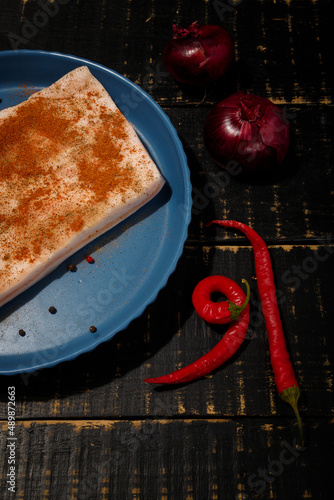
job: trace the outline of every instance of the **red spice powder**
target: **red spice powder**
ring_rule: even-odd
[[[15,226],[15,238],[11,235],[6,244],[9,249],[9,267],[11,259],[35,261],[44,249],[51,249],[58,245],[60,240],[82,230],[91,217],[96,217],[96,204],[104,202],[111,193],[126,193],[127,189],[138,190],[138,178],[133,177],[133,172],[125,164],[124,148],[128,135],[125,117],[118,111],[110,113],[105,106],[90,103],[95,94],[89,92],[84,106],[75,99],[60,99],[56,101],[38,96],[32,98],[16,109],[14,114],[0,122],[0,185],[5,187],[6,197],[0,200],[0,236]],[[67,153],[67,163],[57,164],[57,159]],[[82,108],[86,110],[92,109],[90,117],[83,113]],[[75,172],[70,171],[74,164]],[[79,197],[77,204],[72,203]]]

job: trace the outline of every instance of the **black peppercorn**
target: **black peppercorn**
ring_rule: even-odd
[[[57,311],[55,307],[51,306],[49,309],[49,311],[51,314],[55,314]]]
[[[98,329],[94,326],[91,326],[90,328],[90,332],[95,333],[97,330]]]
[[[19,333],[19,335],[23,337],[24,335],[25,337],[25,331],[22,329],[20,329],[18,333]]]
[[[75,265],[74,264],[70,264],[68,267],[69,271],[72,272],[76,272],[77,269]]]

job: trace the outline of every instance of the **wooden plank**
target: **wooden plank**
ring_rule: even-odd
[[[197,2],[190,0],[126,0],[122,2],[63,0],[56,15],[41,16],[41,0],[0,0],[0,50],[20,48],[66,52],[101,63],[132,79],[154,98],[171,118],[187,153],[194,191],[193,217],[185,250],[175,273],[152,305],[123,332],[93,352],[49,370],[16,377],[0,377],[0,497],[8,500],[14,497],[7,489],[9,447],[7,424],[8,386],[16,386],[16,498],[26,500],[141,499],[150,500],[285,499],[308,498],[327,499],[332,497],[333,401],[333,296],[329,277],[333,275],[333,137],[332,82],[329,70],[329,38],[332,30],[328,0],[232,0]],[[267,97],[282,106],[291,124],[292,142],[283,173],[261,183],[243,183],[226,176],[213,162],[204,147],[202,133],[205,116],[214,103],[240,89]],[[243,346],[231,362],[204,379],[182,387],[156,388],[145,383],[144,378],[183,366],[209,350],[221,338],[224,328],[206,326],[195,314],[190,297],[196,283],[205,276],[217,273],[225,274],[240,283],[243,276],[251,280],[251,327]],[[291,408],[278,397],[269,360],[268,344],[257,292],[252,251],[243,235],[220,228],[204,229],[204,223],[213,218],[232,218],[251,224],[270,245],[283,322],[288,346],[302,390],[300,411],[306,425],[307,449],[302,452],[295,448],[297,429]],[[162,48],[171,35],[172,23],[186,25],[194,21],[224,25],[234,37],[237,57],[221,84],[207,90],[206,95],[181,87],[167,75],[162,64]],[[9,33],[27,38],[16,48],[8,37]]]
[[[334,132],[334,117],[332,108],[323,107],[316,109],[304,106],[292,107],[287,110],[291,125],[291,143],[289,152],[282,166],[272,175],[259,181],[243,181],[218,167],[210,157],[203,143],[203,126],[208,110],[207,106],[198,108],[181,110],[170,108],[166,110],[182,141],[187,155],[193,189],[192,220],[188,236],[191,241],[212,241],[212,237],[215,233],[204,228],[205,223],[212,219],[230,218],[250,224],[270,243],[279,241],[296,242],[306,239],[314,240],[332,238],[333,232],[333,174],[332,169],[333,145],[331,138]],[[216,241],[225,241],[232,242],[241,239],[235,232],[222,230],[217,233]]]
[[[331,25],[327,10],[330,4],[328,0],[259,2],[255,0],[198,2],[173,0],[167,3],[154,1],[141,1],[107,2],[100,0],[83,5],[83,0],[62,2],[56,14],[48,15],[41,7],[38,0],[14,0],[9,3],[1,0],[0,50],[25,49],[54,50],[79,56],[104,64],[138,83],[162,105],[198,103],[198,94],[182,88],[167,75],[162,63],[162,51],[165,44],[172,35],[172,25],[176,23],[186,25],[195,20],[206,23],[223,25],[231,34],[235,41],[237,57],[222,83],[207,92],[207,101],[212,103],[237,90],[242,89],[265,96],[280,104],[321,103],[328,104],[332,102],[332,84],[325,70],[330,63],[327,57]]]
[[[333,272],[333,254],[324,254],[324,263],[316,262],[316,250],[305,247],[270,248],[275,273],[277,290],[280,297],[280,309],[288,346],[303,393],[300,406],[307,412],[307,407],[321,413],[320,407],[325,403],[330,413],[332,404],[331,387],[333,347],[326,326],[332,323],[331,293],[325,290],[329,284],[322,273]],[[266,331],[261,313],[258,294],[255,282],[250,280],[252,292],[251,301],[251,316],[248,340],[232,363],[228,363],[212,376],[179,389],[155,390],[164,401],[170,402],[170,391],[174,392],[179,401],[179,413],[202,415],[201,403],[205,402],[207,412],[212,415],[263,415],[262,409],[266,408],[273,414],[289,414],[290,410],[277,396],[270,365]],[[206,352],[221,338],[219,332],[225,331],[227,327],[208,328],[192,311],[190,297],[196,282],[210,274],[221,274],[229,277],[240,283],[242,278],[254,276],[253,252],[248,247],[234,248],[221,247],[213,249],[204,247],[200,258],[198,248],[189,249],[181,266],[187,277],[181,277],[177,291],[183,286],[184,303],[179,295],[176,299],[181,314],[179,332],[167,344],[157,335],[151,339],[159,345],[153,349],[157,352],[151,359],[150,376],[156,376],[173,370],[187,364]],[[196,271],[192,266],[193,262],[202,262],[202,266],[197,265]],[[152,394],[151,405],[153,410],[155,398]],[[198,390],[198,397],[193,393]],[[315,368],[314,362],[320,367]]]
[[[212,219],[232,218],[252,225],[268,243],[279,242],[299,242],[305,239],[316,241],[333,238],[333,168],[331,159],[333,155],[334,114],[332,108],[323,107],[318,109],[304,106],[289,108],[288,112],[291,117],[291,131],[292,141],[288,155],[283,165],[276,174],[261,181],[242,181],[216,165],[210,157],[203,143],[203,123],[210,107],[204,106],[196,109],[182,108],[169,108],[165,109],[178,133],[187,156],[193,190],[192,220],[189,230],[189,242],[217,241],[236,242],[244,239],[235,232],[220,230],[214,238],[215,232],[204,228],[205,223]],[[179,215],[183,215],[182,206]]]
[[[292,409],[278,397],[270,364],[266,331],[260,308],[254,272],[253,252],[249,246],[194,247],[187,247],[175,273],[144,315],[110,341],[73,361],[62,364],[54,368],[20,376],[0,378],[0,391],[3,396],[0,403],[0,417],[5,418],[7,407],[7,386],[16,386],[18,419],[44,418],[76,418],[154,416],[257,416],[285,415],[293,419]],[[302,415],[331,415],[333,404],[333,338],[329,333],[333,320],[332,294],[328,277],[333,274],[333,247],[323,248],[303,246],[270,247],[279,296],[280,308],[288,346],[302,391],[300,404]],[[241,284],[242,277],[248,279],[251,286],[251,321],[247,338],[239,352],[216,373],[188,385],[160,389],[143,382],[146,377],[162,375],[194,361],[216,344],[226,330],[226,326],[211,327],[198,318],[191,303],[191,294],[197,282],[211,274],[223,274]]]
[[[229,498],[239,500],[250,498],[288,500],[299,498],[314,498],[327,500],[330,496],[332,463],[331,454],[333,443],[333,421],[326,419],[311,419],[307,421],[308,447],[304,450],[297,450],[294,430],[286,426],[286,421],[281,419],[237,420],[189,420],[85,421],[30,421],[17,424],[15,447],[15,478],[17,499],[32,500],[36,498],[47,500],[58,500],[63,499],[82,500],[90,498],[126,500],[147,498],[159,500],[192,500]],[[10,500],[14,496],[7,488],[8,460],[9,454],[6,424],[2,422],[2,431],[0,435],[0,479],[3,500]]]
[[[180,99],[170,98],[171,83],[162,89],[160,84],[154,84],[153,94],[143,83],[147,78],[137,65],[150,65],[154,68],[156,64],[151,56],[146,62],[143,54],[135,55],[135,48],[146,53],[154,44],[133,39],[134,44],[124,66],[114,68],[139,83],[164,105],[164,109],[171,119],[183,143],[188,159],[193,187],[193,217],[188,238],[192,241],[208,240],[208,234],[202,226],[212,218],[233,218],[253,225],[270,244],[275,241],[298,242],[305,238],[316,240],[328,237],[333,225],[333,181],[332,168],[333,144],[331,140],[334,120],[332,108],[327,106],[306,106],[307,98],[300,99],[301,105],[289,105],[284,108],[284,102],[295,102],[291,96],[281,98],[283,107],[291,125],[291,144],[289,153],[279,173],[261,182],[241,182],[233,176],[223,171],[213,162],[205,148],[202,135],[204,121],[213,101],[209,98],[197,108],[190,108],[189,104],[194,101],[187,97]],[[117,4],[109,3],[99,10],[92,3],[88,10],[80,8],[80,2],[72,2],[59,7],[59,12],[31,38],[24,48],[34,48],[33,43],[48,50],[62,50],[60,40],[69,38],[69,30],[78,32],[78,39],[70,37],[65,51],[97,60],[88,50],[93,50],[108,57],[112,53],[117,61],[123,61],[123,43],[117,44],[116,52],[109,49],[111,43],[103,38],[110,30],[106,32],[109,17],[114,19],[113,32],[115,36],[120,34],[121,26],[126,24],[126,16],[130,16],[127,22],[132,26],[135,21],[128,2]],[[3,36],[0,40],[0,48],[8,48],[6,34],[12,27],[13,33],[21,35],[23,17],[31,20],[40,9],[35,1],[31,0],[14,9],[6,7],[1,21]],[[232,11],[226,11],[226,16],[241,16],[245,24],[248,13],[259,19],[264,18],[261,10],[265,9],[269,18],[267,3],[244,0]],[[143,23],[143,31],[150,37],[161,31],[159,26],[166,17],[158,18],[157,11],[146,23],[147,7],[138,8],[138,19]],[[284,9],[271,22],[286,26],[284,14],[288,13],[293,18],[302,6],[297,2],[277,2],[273,9]],[[306,13],[314,12],[323,19],[323,9],[326,2],[322,1],[316,2],[305,2]],[[215,241],[237,241],[241,238],[232,232],[221,231]],[[261,94],[263,90],[259,83],[264,81],[260,73],[259,82],[253,90]],[[271,96],[277,99],[285,93],[277,88]],[[97,44],[90,44],[93,34],[89,30],[96,30]],[[70,43],[80,43],[82,52],[78,52]],[[113,61],[103,59],[99,61],[113,68]],[[316,21],[312,37],[319,33],[318,21]],[[265,36],[275,44],[280,37]],[[246,27],[242,25],[237,31],[244,32],[248,37]],[[85,25],[85,19],[90,13],[92,22]],[[204,9],[203,16],[209,20],[209,10]],[[284,79],[292,85],[292,80],[285,74]],[[125,66],[137,73],[126,73]],[[304,69],[301,63],[292,66]],[[86,46],[81,37],[89,40]],[[254,44],[258,43],[257,34],[254,38]],[[320,69],[314,74],[319,78]],[[307,51],[300,50],[298,42],[298,53]],[[166,107],[170,103],[177,107]]]

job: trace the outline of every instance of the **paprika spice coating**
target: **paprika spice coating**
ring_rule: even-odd
[[[164,179],[131,125],[117,107],[105,89],[93,76],[87,67],[83,66],[72,71],[46,89],[34,94],[22,104],[0,111],[0,243],[2,251],[0,258],[0,307],[50,272],[64,260],[84,245],[112,227],[146,203],[159,192],[164,183]]]

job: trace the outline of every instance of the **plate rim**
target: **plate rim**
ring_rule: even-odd
[[[184,187],[183,220],[184,220],[177,247],[162,279],[154,289],[147,300],[126,320],[114,331],[102,338],[96,338],[90,345],[64,356],[58,356],[53,360],[43,362],[27,368],[22,369],[16,368],[12,370],[0,370],[0,375],[6,375],[10,376],[25,373],[30,373],[39,370],[54,367],[61,363],[74,360],[84,353],[92,352],[97,346],[109,341],[117,334],[125,330],[132,322],[143,314],[146,308],[154,302],[162,289],[165,288],[171,275],[175,272],[176,267],[183,253],[185,243],[189,233],[189,226],[191,221],[192,197],[192,188],[188,160],[181,141],[173,124],[170,119],[160,106],[145,90],[128,78],[112,69],[101,64],[82,57],[76,56],[55,51],[23,49],[19,50],[10,50],[0,51],[0,65],[2,58],[8,57],[15,57],[23,55],[35,57],[42,56],[53,57],[61,59],[72,60],[83,64],[87,64],[112,75],[120,80],[126,85],[136,89],[149,103],[163,120],[169,131],[175,144],[182,168]],[[33,351],[32,355],[42,351]]]

